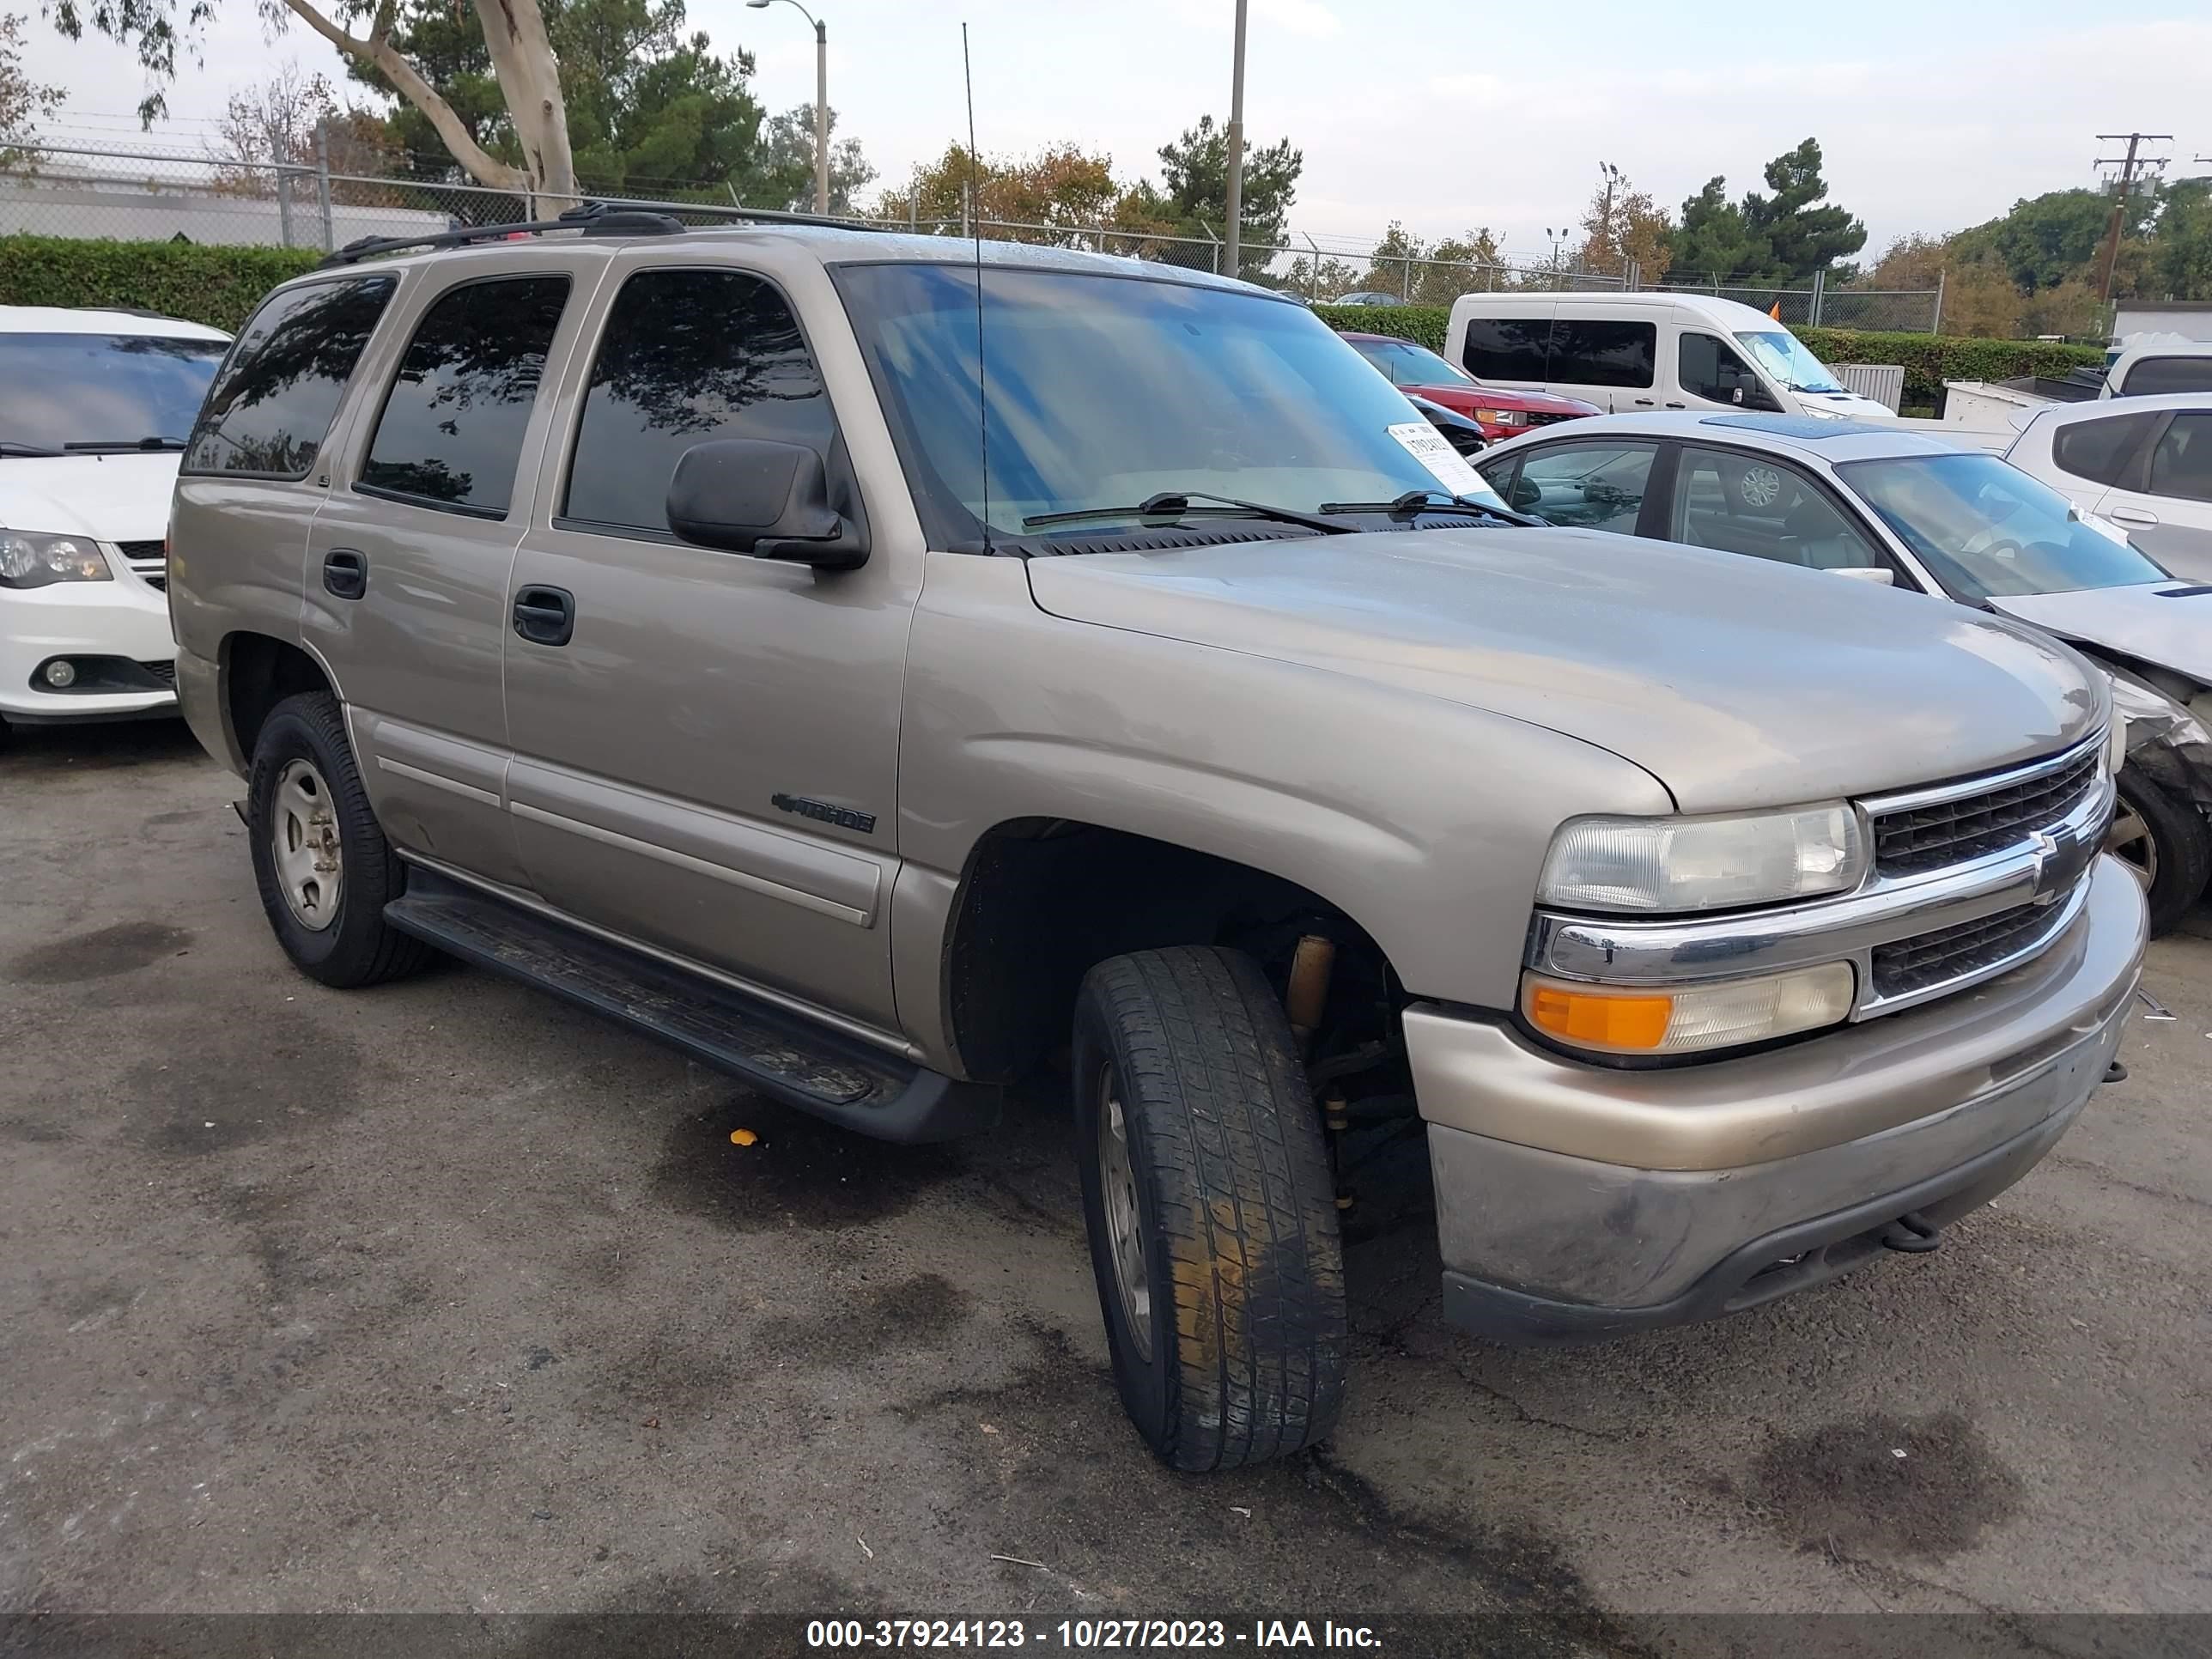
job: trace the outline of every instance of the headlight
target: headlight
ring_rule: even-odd
[[[0,528],[0,587],[32,588],[58,582],[111,580],[113,575],[105,557],[93,539],[76,537],[49,535]]]
[[[1776,975],[1666,989],[1609,988],[1526,975],[1522,990],[1522,1012],[1533,1027],[1569,1045],[1606,1054],[1656,1055],[1684,1054],[1757,1042],[1840,1023],[1850,1012],[1856,988],[1855,972],[1848,963],[1833,963]]]
[[[1849,890],[1859,884],[1867,864],[1866,840],[1856,811],[1840,803],[1756,817],[1649,818],[1590,817],[1570,821],[1555,834],[1540,879],[1538,902],[1563,908],[1605,911],[1676,913],[1778,902]]]
[[[1479,409],[1473,412],[1472,418],[1482,424],[1511,427],[1524,426],[1527,422],[1526,411],[1512,410]]]

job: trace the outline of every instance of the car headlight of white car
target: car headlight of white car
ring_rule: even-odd
[[[0,586],[19,589],[33,588],[60,582],[112,580],[112,572],[97,542],[88,538],[27,532],[0,527]]]

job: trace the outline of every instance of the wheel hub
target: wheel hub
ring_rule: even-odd
[[[2108,830],[2105,849],[2120,860],[2147,892],[2155,884],[2159,872],[2159,856],[2156,841],[2145,817],[2124,802]]]
[[[271,850],[279,887],[295,920],[313,932],[325,929],[336,921],[342,893],[342,849],[331,793],[320,773],[310,761],[298,757],[287,763],[275,785],[270,813]]]
[[[1152,1353],[1152,1297],[1126,1119],[1110,1066],[1102,1069],[1097,1085],[1099,1095],[1098,1162],[1102,1196],[1116,1286],[1127,1327],[1140,1358],[1149,1362]]]

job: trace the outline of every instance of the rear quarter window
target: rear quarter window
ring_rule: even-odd
[[[240,475],[283,479],[304,478],[316,463],[348,380],[396,287],[396,278],[378,275],[283,289],[265,301],[252,318],[211,386],[185,449],[180,470],[186,474]]]
[[[2154,413],[2139,413],[2069,422],[2059,426],[2052,437],[2052,460],[2057,469],[2072,476],[2108,485],[2117,483],[2132,467],[2160,417]]]

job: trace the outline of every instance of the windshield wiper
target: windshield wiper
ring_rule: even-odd
[[[134,440],[87,441],[69,442],[63,448],[68,452],[106,451],[112,452],[184,450],[186,447],[186,440],[162,435],[152,435]]]
[[[63,454],[63,451],[46,447],[10,441],[0,441],[0,457],[30,458],[52,458]]]
[[[1443,489],[1411,489],[1387,502],[1325,502],[1319,510],[1326,514],[1386,513],[1393,516],[1410,516],[1425,512],[1465,512],[1482,515],[1510,525],[1534,527],[1543,521],[1472,497],[1453,495]]]
[[[1097,520],[1136,517],[1179,520],[1189,513],[1194,501],[1202,501],[1266,520],[1303,526],[1323,533],[1349,533],[1353,528],[1290,509],[1198,491],[1162,491],[1132,507],[1099,507],[1065,511],[1028,516],[1022,520],[1024,530]]]

